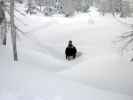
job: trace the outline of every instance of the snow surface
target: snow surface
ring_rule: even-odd
[[[133,64],[129,61],[129,57],[130,51],[125,55],[121,56],[118,46],[114,42],[119,35],[132,29],[130,27],[118,22],[114,17],[109,14],[103,17],[97,12],[95,8],[92,8],[90,13],[85,14],[79,13],[73,17],[67,18],[57,15],[50,17],[45,17],[39,14],[30,16],[31,15],[22,16],[17,13],[16,14],[22,22],[16,21],[16,23],[20,29],[26,33],[18,33],[18,46],[19,62],[12,62],[12,51],[10,41],[10,33],[8,36],[8,45],[5,47],[0,46],[0,100],[69,100],[106,100],[133,100],[133,77],[132,79],[133,71]],[[80,56],[74,60],[70,61],[66,61],[65,58],[64,51],[68,41],[68,40],[72,39],[78,50]],[[21,6],[18,7],[21,9]]]

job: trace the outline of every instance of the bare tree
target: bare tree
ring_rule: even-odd
[[[1,38],[3,45],[6,45],[6,39],[7,27],[7,23],[4,9],[5,7],[4,1],[1,1],[0,4],[0,28],[1,32],[0,30],[1,36]]]
[[[45,5],[45,1],[43,0],[35,0],[36,4],[40,7],[40,11],[42,11],[42,7]]]
[[[124,44],[121,49],[123,53],[124,50],[128,48],[128,49],[132,49],[133,51],[132,44],[133,46],[133,24],[128,24],[126,25],[130,25],[132,29],[132,30],[131,30],[127,32],[122,33],[122,36],[121,34],[119,42],[122,42],[120,41],[124,42]],[[133,61],[133,58],[130,60]]]
[[[27,0],[27,6],[26,13],[29,14],[27,13],[32,14],[33,14],[35,9],[34,0]]]
[[[3,1],[0,1],[0,26],[5,18],[4,8],[3,10],[4,7],[2,6],[4,6]]]
[[[7,22],[6,17],[3,22],[3,26],[2,30],[3,34],[3,38],[2,41],[3,45],[6,45],[7,37]]]
[[[119,14],[121,18],[122,17],[130,16],[131,12],[130,10],[131,10],[130,6],[130,2],[127,0],[128,1],[124,0],[98,0],[100,1],[98,5],[97,3],[100,12],[104,14],[103,15],[106,13],[112,13],[112,15],[115,15],[115,13]]]
[[[17,50],[16,37],[16,31],[14,19],[14,0],[10,0],[10,17],[11,31],[11,35],[12,41],[13,51],[14,61],[17,61],[18,59]]]

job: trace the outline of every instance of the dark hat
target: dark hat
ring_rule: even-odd
[[[72,40],[69,40],[69,44],[72,44]]]

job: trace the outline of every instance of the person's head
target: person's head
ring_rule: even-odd
[[[72,46],[72,40],[69,40],[68,43],[69,46]]]
[[[67,43],[72,44],[72,40],[68,40],[70,41]]]

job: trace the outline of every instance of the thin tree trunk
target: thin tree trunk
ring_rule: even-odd
[[[112,0],[110,0],[111,4],[111,12],[113,16],[115,16],[114,7],[114,1]]]
[[[1,39],[1,41],[3,45],[4,34],[5,30],[4,32],[5,26],[5,17],[4,6],[4,2],[2,1],[0,1],[0,33],[1,37],[0,35]]]
[[[10,0],[10,16],[11,30],[11,35],[12,41],[13,51],[14,61],[17,61],[18,59],[17,51],[16,38],[16,32],[14,20],[14,0]]]
[[[124,15],[122,5],[123,5],[122,0],[120,0],[120,17],[123,17]]]
[[[4,28],[3,35],[4,33],[3,40],[3,45],[6,45],[7,37],[7,22],[5,17],[4,24]]]

